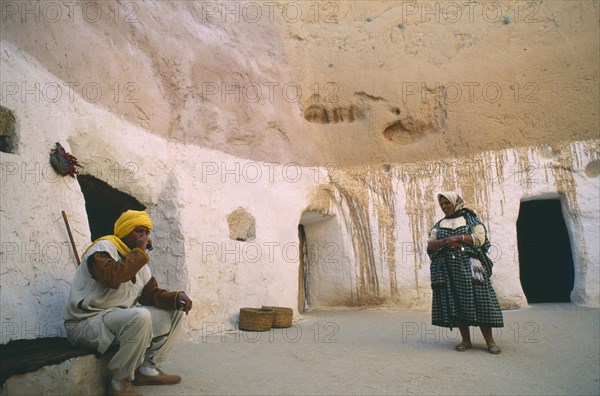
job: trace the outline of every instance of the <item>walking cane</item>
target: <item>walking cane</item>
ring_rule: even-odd
[[[68,234],[75,256],[78,266],[80,265],[80,260],[76,247],[72,234],[67,218],[66,212],[62,209],[62,216],[64,220],[67,230]]]

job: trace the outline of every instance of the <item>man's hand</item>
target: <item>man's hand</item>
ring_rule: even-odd
[[[142,250],[142,251],[146,251],[148,245],[151,244],[152,244],[152,240],[148,237],[147,236],[143,236],[136,241],[136,247]]]
[[[188,312],[191,310],[192,306],[192,301],[184,292],[180,292],[177,297],[177,301],[176,303],[177,309],[183,311],[188,315]]]

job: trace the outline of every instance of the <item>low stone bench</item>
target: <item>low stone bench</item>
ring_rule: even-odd
[[[109,378],[107,364],[110,353],[100,356],[95,350],[76,348],[70,345],[66,339],[57,337],[26,340],[16,340],[0,346],[0,395],[21,395],[44,394],[79,395],[105,395],[106,384]]]

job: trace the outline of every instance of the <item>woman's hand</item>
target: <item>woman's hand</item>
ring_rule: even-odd
[[[454,249],[460,249],[463,245],[462,240],[462,236],[452,236],[443,239],[443,246]]]
[[[463,235],[456,235],[458,236],[453,236],[440,239],[434,241],[430,241],[426,247],[431,250],[436,251],[443,247],[454,249],[460,249],[468,242],[466,238],[463,239]]]

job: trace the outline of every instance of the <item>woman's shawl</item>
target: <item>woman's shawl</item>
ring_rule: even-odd
[[[486,276],[489,278],[492,274],[493,261],[486,255],[491,246],[485,225],[481,222],[473,211],[467,208],[462,208],[438,221],[433,228],[440,230],[440,222],[444,219],[450,219],[464,216],[470,233],[476,225],[483,225],[485,233],[485,242],[478,248],[465,244],[463,251],[443,247],[435,251],[427,249],[427,253],[432,261],[430,269],[431,283],[432,287],[438,287],[446,284],[448,272],[446,268],[447,262],[446,257],[452,255],[460,255],[464,254],[468,257],[474,258],[480,261],[485,270]]]

